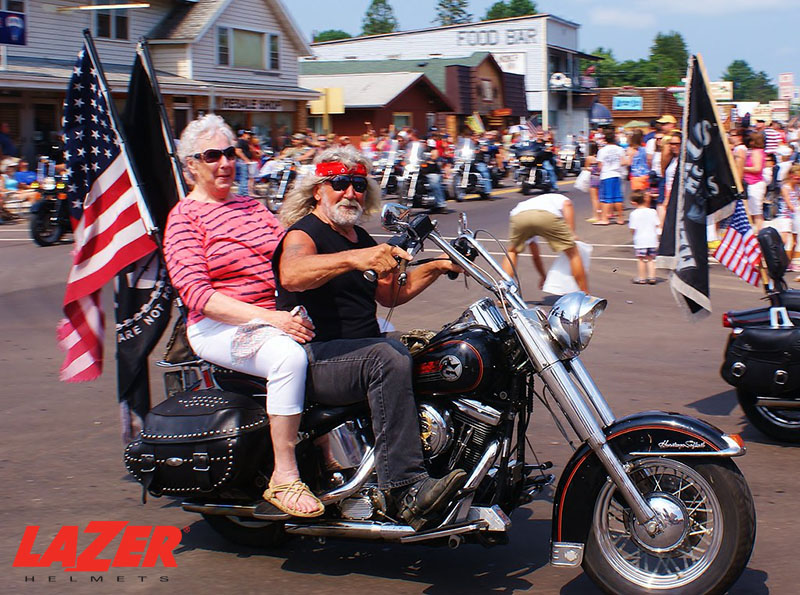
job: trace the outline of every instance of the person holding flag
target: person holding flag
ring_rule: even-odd
[[[236,158],[236,138],[219,115],[206,115],[190,123],[181,135],[179,155],[195,187],[169,214],[164,240],[164,255],[173,285],[188,308],[187,336],[194,351],[205,360],[240,372],[267,379],[267,403],[275,465],[264,499],[287,514],[300,517],[314,517],[324,513],[324,506],[300,479],[295,456],[295,445],[305,397],[307,357],[301,345],[314,337],[314,325],[301,311],[291,312],[275,310],[275,283],[272,265],[273,252],[284,235],[282,226],[267,209],[254,199],[233,194]]]

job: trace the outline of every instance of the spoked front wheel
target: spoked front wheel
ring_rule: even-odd
[[[667,458],[649,458],[636,461],[629,475],[661,520],[664,531],[651,537],[637,521],[611,481],[606,482],[599,492],[595,504],[593,527],[586,545],[583,567],[589,576],[608,593],[663,593],[700,594],[725,592],[743,571],[751,554],[755,536],[755,512],[751,492],[738,469],[729,459],[680,461]]]

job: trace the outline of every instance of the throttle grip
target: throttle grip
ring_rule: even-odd
[[[370,269],[364,271],[363,274],[364,279],[370,282],[374,282],[378,280],[378,275],[374,270]]]

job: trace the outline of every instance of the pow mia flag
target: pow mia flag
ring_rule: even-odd
[[[670,283],[673,294],[680,305],[686,308],[692,317],[701,317],[710,313],[708,252],[706,231],[707,217],[712,215],[715,222],[733,213],[734,202],[743,189],[734,167],[731,153],[712,98],[702,58],[698,55],[691,57],[687,74],[686,97],[681,149],[675,183],[673,183],[656,262],[658,267],[671,269]]]
[[[122,270],[115,279],[115,306],[117,353],[117,382],[124,442],[129,443],[142,426],[143,419],[150,409],[150,399],[148,365],[148,356],[158,342],[170,320],[173,289],[169,282],[166,269],[157,250],[153,252]]]

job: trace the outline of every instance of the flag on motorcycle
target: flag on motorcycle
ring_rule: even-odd
[[[101,375],[104,327],[104,316],[100,303],[100,289],[120,270],[156,249],[140,212],[140,196],[130,162],[126,154],[114,108],[91,38],[87,33],[84,48],[79,52],[66,95],[63,120],[67,191],[74,234],[75,247],[63,304],[65,317],[58,329],[59,344],[67,353],[61,369],[61,380],[73,382],[92,380]]]
[[[671,269],[670,284],[676,300],[693,316],[707,315],[710,311],[708,250],[706,231],[708,216],[713,215],[713,220],[719,220],[730,215],[742,188],[733,163],[732,155],[709,88],[708,78],[700,56],[691,56],[687,73],[685,109],[681,150],[658,251],[657,267]]]
[[[117,346],[117,381],[123,442],[127,443],[135,435],[151,405],[148,370],[148,358],[169,324],[172,301],[174,295],[160,251],[155,251],[120,271],[115,282],[115,307]],[[136,166],[142,195],[157,229],[164,229],[169,211],[185,193],[185,186],[175,154],[172,132],[161,108],[162,102],[157,80],[150,66],[147,44],[140,43],[134,60],[125,109],[121,119],[130,155]]]
[[[727,268],[750,284],[757,286],[760,280],[759,269],[759,264],[761,257],[761,250],[756,236],[748,220],[742,201],[738,200],[734,212],[730,220],[728,228],[722,240],[714,253],[714,258]]]

